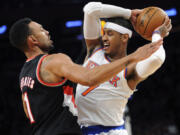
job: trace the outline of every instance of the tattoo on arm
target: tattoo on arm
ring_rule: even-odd
[[[52,82],[51,81],[50,78],[51,78],[51,74],[47,71],[46,71],[44,67],[45,67],[52,58],[50,55],[49,57],[45,57],[47,58],[43,60],[41,65],[39,73],[41,77],[42,80],[48,83]]]
[[[160,33],[162,36],[166,35],[167,30],[165,26],[159,28]]]
[[[50,76],[50,74],[46,71],[44,70],[40,72],[40,76],[41,76],[43,81],[49,83],[51,83],[50,78],[49,80]]]

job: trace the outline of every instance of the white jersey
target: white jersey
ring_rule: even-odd
[[[117,126],[122,125],[124,124],[123,115],[125,108],[126,105],[130,96],[133,94],[133,90],[130,89],[124,76],[125,76],[125,70],[122,71],[108,81],[103,83],[98,86],[93,87],[89,87],[78,84],[77,86],[76,95],[76,101],[75,99],[78,109],[78,123],[83,126],[101,125],[108,126]],[[100,65],[107,64],[110,62],[106,57],[103,49],[97,49],[92,55],[84,64],[83,67],[93,68]]]

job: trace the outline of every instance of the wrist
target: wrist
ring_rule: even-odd
[[[160,31],[159,30],[155,30],[152,34],[152,35],[157,34],[161,35],[160,34]]]
[[[152,37],[152,42],[155,42],[161,39],[161,36],[160,31],[154,31]]]
[[[136,51],[132,53],[127,56],[129,61],[129,63],[138,62],[139,61],[137,57]]]
[[[130,19],[132,15],[132,10],[130,9],[124,9],[126,10],[125,14],[126,13],[124,17],[126,19]]]

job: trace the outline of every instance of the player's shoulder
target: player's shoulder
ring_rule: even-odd
[[[63,53],[56,53],[48,55],[46,59],[56,60],[60,61],[62,58],[62,60],[65,59],[69,59],[71,58],[67,55]]]
[[[67,55],[63,53],[52,53],[54,54],[50,54],[46,57],[52,57],[50,58],[59,57],[67,57]]]
[[[71,61],[71,58],[67,55],[63,53],[57,53],[48,55],[47,56],[44,60],[43,63],[46,63],[48,67],[49,66],[53,66],[68,63],[66,62]]]

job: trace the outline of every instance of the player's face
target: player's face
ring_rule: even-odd
[[[36,45],[38,45],[38,47],[44,51],[48,51],[47,52],[53,48],[53,42],[50,38],[49,32],[42,27],[43,26],[37,23],[32,21],[29,25],[30,29],[31,29],[32,35],[34,39],[35,41],[36,39]]]
[[[104,34],[102,38],[104,47],[105,53],[110,56],[113,57],[117,55],[119,55],[119,52],[120,54],[122,50],[123,52],[123,47],[124,49],[122,42],[122,34],[119,33],[110,29],[104,29]]]

